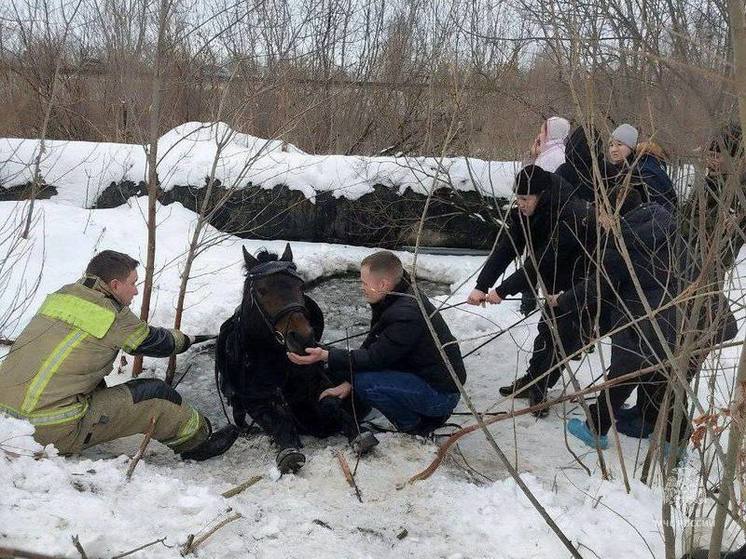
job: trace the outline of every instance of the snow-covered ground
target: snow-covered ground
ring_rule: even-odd
[[[486,195],[506,197],[510,195],[518,162],[498,162],[467,158],[399,157],[371,157],[306,154],[294,146],[277,140],[266,140],[235,131],[223,123],[190,122],[181,125],[163,135],[158,142],[159,161],[157,169],[162,189],[169,190],[176,185],[204,186],[218,152],[215,176],[224,187],[242,188],[250,184],[270,189],[280,184],[301,192],[312,201],[319,192],[331,192],[333,196],[354,199],[372,191],[377,184],[395,188],[402,194],[408,188],[420,193],[429,192],[437,175],[439,185],[447,185],[463,191],[479,191]],[[146,151],[143,145],[46,140],[40,162],[40,174],[44,182],[57,188],[56,201],[83,208],[92,207],[103,190],[112,184],[126,180],[138,183],[147,177]],[[39,139],[0,138],[0,185],[8,188],[33,181],[35,165],[41,148]]]
[[[136,450],[141,437],[132,437],[94,448],[75,458],[58,458],[53,448],[41,449],[33,440],[30,424],[0,416],[0,545],[77,558],[70,536],[77,534],[89,557],[111,557],[163,537],[164,541],[132,556],[175,559],[190,534],[198,535],[236,511],[242,518],[225,526],[198,548],[195,556],[215,558],[329,557],[558,558],[570,556],[526,499],[479,432],[465,438],[451,458],[428,480],[397,489],[397,485],[427,466],[435,454],[435,444],[397,434],[381,434],[381,445],[358,465],[357,478],[364,502],[360,503],[342,475],[332,450],[345,448],[343,439],[305,440],[308,462],[298,475],[276,476],[273,451],[264,435],[241,438],[226,455],[201,464],[182,462],[158,443],[152,443],[130,482],[124,480],[129,458]],[[490,430],[533,493],[586,558],[663,557],[661,511],[662,488],[632,481],[630,494],[625,492],[616,451],[605,452],[614,479],[602,481],[594,454],[572,439],[569,444],[593,473],[589,477],[566,450],[562,414],[583,414],[576,406],[568,406],[539,421],[529,416],[497,423]],[[37,309],[45,294],[77,279],[93,253],[105,248],[123,251],[143,260],[146,246],[145,199],[131,199],[127,205],[108,210],[88,210],[50,201],[38,202],[33,236],[15,249],[27,256],[14,266],[12,278],[0,295],[0,313],[39,277],[39,285],[16,324],[1,335],[14,337]],[[215,243],[197,259],[183,322],[186,333],[213,333],[239,303],[242,281],[240,248],[282,250],[284,242],[243,240],[208,230]],[[468,391],[479,409],[509,409],[511,401],[501,401],[496,389],[524,370],[535,327],[529,321],[467,359]],[[151,322],[167,325],[173,320],[178,278],[195,215],[178,204],[158,208],[157,276]],[[298,267],[307,279],[358,269],[359,262],[372,249],[328,244],[292,243]],[[483,258],[420,255],[418,276],[451,284],[452,302],[464,300]],[[214,393],[210,355],[191,350],[178,360],[179,371],[193,364],[180,390],[218,422],[222,415]],[[458,338],[475,337],[520,319],[516,301],[487,309],[449,310],[444,314]],[[629,476],[640,478],[636,458],[649,444],[621,436]],[[23,204],[0,203],[0,223],[13,223],[23,218]],[[258,474],[264,479],[234,498],[222,498],[221,492]],[[591,382],[590,362],[599,358],[597,352],[578,367],[580,380]],[[149,375],[162,376],[165,360],[148,359]],[[694,476],[695,464],[689,464],[681,472],[681,488]],[[127,373],[109,376],[109,385],[128,380]],[[478,342],[464,342],[465,352]],[[693,499],[684,492],[679,500]]]

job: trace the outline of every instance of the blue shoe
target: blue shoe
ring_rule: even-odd
[[[616,428],[619,433],[636,438],[647,439],[654,430],[655,426],[645,422],[641,417],[637,416],[636,417],[624,418],[618,418],[616,424]]]
[[[586,423],[576,418],[572,418],[567,425],[567,430],[574,436],[582,441],[589,447],[596,448],[597,444],[596,438],[589,428]],[[606,435],[598,436],[598,446],[604,450],[608,448],[608,439]]]

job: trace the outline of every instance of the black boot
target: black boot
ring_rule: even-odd
[[[288,447],[280,450],[276,457],[276,465],[281,474],[285,474],[290,472],[295,473],[301,469],[306,462],[306,458],[304,454],[295,448]]]
[[[529,407],[533,407],[542,404],[546,404],[546,396],[545,391],[535,385],[529,389],[528,400],[529,398]],[[549,412],[548,408],[546,407],[533,411],[532,414],[534,417],[541,418],[548,416]]]
[[[369,452],[374,447],[378,445],[379,441],[371,431],[363,431],[349,442],[356,455],[361,456]]]
[[[500,387],[499,392],[502,396],[509,396],[513,395],[514,398],[529,398],[528,390],[523,389],[526,385],[530,383],[532,379],[527,376],[529,375],[524,375],[517,379],[511,384],[506,386]]]
[[[406,431],[407,433],[418,436],[427,437],[432,434],[435,430],[444,425],[450,416],[431,417],[427,416],[422,416],[418,425],[412,429]]]
[[[223,454],[233,445],[239,434],[238,427],[230,424],[212,433],[207,439],[191,450],[180,453],[182,459],[188,460],[203,461]]]

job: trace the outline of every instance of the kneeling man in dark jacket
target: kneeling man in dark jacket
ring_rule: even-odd
[[[289,353],[289,359],[296,364],[305,365],[325,361],[330,378],[341,383],[337,386],[326,391],[320,395],[348,398],[353,390],[359,399],[380,411],[401,431],[413,434],[426,435],[446,422],[459,400],[459,391],[452,378],[422,314],[413,289],[398,257],[389,251],[380,251],[366,257],[361,263],[361,279],[363,295],[372,308],[371,330],[360,349],[350,351],[339,349],[308,348],[306,356]],[[465,383],[466,375],[459,347],[444,320],[427,298],[423,297],[424,306],[446,355],[461,383]]]

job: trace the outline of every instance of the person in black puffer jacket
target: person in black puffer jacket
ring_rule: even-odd
[[[585,130],[582,126],[577,126],[565,139],[564,162],[558,166],[554,172],[567,182],[573,195],[590,202],[594,202],[595,198],[594,192],[595,188],[593,168],[595,155],[596,164],[603,170],[605,164],[604,162],[603,145],[596,129],[590,126],[589,130],[593,145],[593,150]],[[526,316],[535,310],[537,304],[536,295],[536,284],[522,291],[520,312]]]
[[[322,393],[321,397],[330,396],[346,399],[353,392],[364,403],[378,409],[401,431],[413,434],[426,435],[446,422],[459,400],[459,391],[426,324],[409,278],[397,256],[387,251],[380,251],[365,258],[361,264],[361,280],[363,292],[372,309],[371,329],[361,347],[355,350],[308,348],[306,357],[289,353],[289,359],[300,366],[325,361],[329,376],[341,384]],[[427,298],[423,296],[423,303],[445,354],[460,383],[466,382],[466,373],[458,344],[444,320]]]
[[[678,197],[670,177],[667,172],[666,154],[660,146],[652,142],[642,142],[637,144],[635,153],[637,173],[644,188],[643,201],[656,202],[673,213],[678,209]]]
[[[539,167],[531,165],[521,170],[516,179],[515,189],[518,208],[510,214],[509,223],[486,262],[467,301],[475,306],[484,302],[499,304],[507,297],[531,288],[540,280],[548,296],[570,288],[588,274],[589,266],[587,256],[595,246],[595,212],[592,204],[572,194],[573,187],[556,174],[546,172]],[[559,336],[565,354],[573,353],[582,347],[584,336],[583,328],[588,321],[578,310],[586,305],[579,304],[576,311],[559,316],[546,309],[538,326],[538,332],[527,372],[512,384],[499,388],[502,395],[528,398],[532,406],[544,402],[547,390],[553,386],[561,376],[561,369],[553,367],[562,357],[554,336]],[[494,288],[490,289],[509,266],[523,253],[525,248],[527,256],[522,265]],[[547,414],[546,409],[534,413],[540,417]],[[543,379],[527,388],[527,385],[540,378]],[[551,374],[544,376],[552,368]]]
[[[684,244],[677,229],[676,220],[670,212],[656,203],[642,203],[640,192],[632,188],[620,187],[609,193],[612,209],[618,216],[601,211],[598,219],[608,232],[613,219],[619,219],[618,225],[623,244],[609,233],[602,247],[602,275],[601,296],[605,311],[612,309],[615,316],[615,326],[630,325],[612,334],[612,353],[608,380],[667,361],[667,349],[673,352],[677,337],[676,307],[669,304],[685,286],[685,281],[677,276],[676,271],[685,267],[680,261],[684,256]],[[611,426],[612,410],[615,415],[634,389],[639,387],[652,393],[660,394],[660,386],[665,387],[669,374],[668,368],[648,373],[639,378],[615,386],[600,394],[596,403],[590,407],[590,415],[585,423],[578,419],[571,419],[567,430],[590,446],[596,446],[595,432],[601,449],[608,446],[606,435]],[[573,307],[578,299],[584,299],[592,304],[597,297],[596,279],[590,278],[581,282],[558,298],[557,309],[560,313]],[[645,306],[623,256],[625,249],[646,303],[654,311],[656,319],[639,320],[646,314]],[[670,441],[670,430],[674,414],[672,408],[669,418],[667,436]],[[686,435],[686,425],[678,432],[682,441]],[[656,321],[658,329],[663,333],[663,341],[658,335],[652,320]],[[686,405],[685,401],[681,408],[685,416]]]

